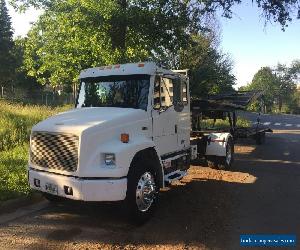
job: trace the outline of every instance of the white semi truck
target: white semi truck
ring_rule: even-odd
[[[28,171],[28,177],[31,188],[42,192],[46,198],[52,201],[62,198],[85,201],[124,201],[133,219],[139,222],[145,221],[152,213],[157,203],[157,197],[160,189],[174,180],[180,179],[186,175],[191,161],[204,156],[213,165],[226,168],[231,165],[233,157],[233,140],[230,133],[224,132],[203,134],[196,131],[191,131],[191,120],[189,82],[186,71],[173,71],[162,68],[151,62],[146,62],[99,67],[83,70],[80,75],[80,86],[77,97],[75,108],[71,110],[51,117],[33,126],[30,141],[30,157]]]

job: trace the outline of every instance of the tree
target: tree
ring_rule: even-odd
[[[289,69],[289,74],[291,74],[293,79],[294,79],[295,82],[299,84],[300,82],[300,60],[294,60],[291,65]]]
[[[299,89],[300,83],[300,60],[294,60],[289,68],[289,70],[288,71],[291,76],[292,80],[294,84],[294,90],[292,94],[291,93],[291,98],[288,99],[287,102],[288,107],[290,112],[297,114],[300,114],[300,87]],[[297,87],[298,85],[298,89]]]
[[[270,112],[276,103],[278,106],[278,111],[281,112],[284,104],[286,107],[286,111],[292,110],[293,111],[298,104],[298,96],[295,82],[299,74],[298,64],[297,61],[294,61],[291,67],[287,67],[287,66],[283,64],[278,64],[273,70],[269,67],[264,67],[259,70],[254,76],[252,82],[248,85],[242,88],[244,90],[259,90],[263,91],[263,100],[265,107],[265,111]],[[255,104],[251,107],[258,111],[258,103],[253,103]]]
[[[270,112],[276,99],[275,99],[277,95],[279,82],[278,79],[270,67],[263,67],[255,74],[252,81],[245,89],[246,90],[259,90],[263,91],[263,95],[262,99],[264,104],[264,111],[266,112]],[[256,105],[258,104],[254,104],[255,109],[260,108]]]
[[[278,108],[280,113],[282,109],[283,102],[288,102],[291,98],[296,89],[296,86],[293,80],[295,76],[292,71],[293,70],[287,67],[287,66],[282,64],[278,64],[274,71],[278,80],[277,93],[275,93],[278,98]]]
[[[24,92],[25,92],[26,96],[30,96],[33,97],[36,92],[36,90],[39,90],[43,87],[39,84],[38,84],[36,79],[30,76],[28,76],[23,64],[24,60],[24,53],[25,45],[27,38],[23,38],[17,37],[14,41],[13,54],[15,61],[14,84],[15,86]]]
[[[210,39],[202,34],[197,34],[192,36],[192,41],[189,46],[185,49],[179,52],[179,68],[186,68],[190,69],[190,80],[191,92],[193,96],[206,98],[210,94],[214,94],[223,92],[227,92],[234,91],[232,87],[235,83],[235,78],[231,72],[232,68],[232,63],[228,57],[220,52],[212,46],[212,43]]]
[[[179,5],[183,2],[186,6],[186,10],[189,15],[195,17],[194,21],[198,19],[205,13],[214,13],[220,9],[225,17],[231,18],[232,14],[232,7],[243,2],[240,0],[208,0],[204,1],[202,0],[172,1],[157,1],[151,0],[147,1],[143,0],[115,0],[114,2],[122,7],[123,11],[118,12],[122,15],[125,13],[124,10],[131,5],[139,4],[142,7],[149,5],[154,6],[157,4],[165,3],[169,6],[169,2],[172,2]],[[253,0],[261,11],[266,21],[281,23],[283,29],[295,18],[300,18],[300,0],[285,0],[281,1],[275,0]],[[55,0],[10,0],[11,4],[21,10],[28,8],[28,6],[33,6],[37,8],[43,8],[45,9],[53,7],[57,1]],[[125,27],[126,25],[125,19],[117,19],[116,17],[117,30],[122,33],[126,33]],[[107,1],[103,1],[97,1],[97,4]],[[121,38],[120,42],[122,42]]]
[[[231,90],[235,79],[231,73],[232,64],[228,58],[216,49],[216,35],[209,28],[200,33],[196,32],[191,35],[188,31],[191,27],[191,21],[185,12],[185,8],[181,5],[175,6],[176,1],[157,1],[141,4],[141,1],[136,1],[136,5],[128,6],[126,17],[121,17],[122,23],[127,22],[126,31],[118,30],[116,16],[124,15],[124,8],[114,1],[106,0],[97,4],[92,0],[84,0],[80,2],[68,1],[60,2],[48,9],[30,31],[26,43],[24,64],[30,76],[36,77],[41,84],[50,84],[54,86],[76,83],[79,72],[85,68],[119,63],[152,60],[159,62],[170,68],[191,68],[192,85],[196,95],[206,96],[210,93]],[[194,30],[201,29],[201,25]]]
[[[146,60],[150,59],[160,61],[165,59],[165,55],[174,54],[181,48],[186,47],[190,40],[189,32],[193,29],[197,31],[201,28],[199,24],[195,25],[194,16],[188,11],[185,2],[173,0],[165,1],[146,1],[142,0],[128,1],[102,0],[104,1],[90,0],[73,1],[72,0],[53,2],[52,3],[29,32],[25,50],[25,58],[24,62],[30,76],[36,77],[41,84],[63,85],[76,82],[78,74],[83,68],[111,64]]]
[[[15,65],[14,64],[14,58],[12,54],[13,44],[14,46],[13,39],[13,33],[11,25],[11,19],[8,13],[8,11],[6,5],[5,0],[0,0],[0,66],[0,85],[8,86],[11,81],[12,81],[14,70]]]

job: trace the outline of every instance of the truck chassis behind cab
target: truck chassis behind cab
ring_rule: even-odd
[[[80,86],[75,109],[56,115],[45,120],[33,127],[31,135],[30,148],[30,158],[28,172],[30,187],[40,191],[50,200],[54,200],[60,197],[76,200],[89,201],[125,201],[126,207],[136,221],[145,221],[152,213],[155,207],[159,190],[173,180],[180,179],[186,174],[192,160],[202,157],[215,160],[218,166],[230,167],[233,157],[233,138],[229,132],[216,132],[208,134],[203,134],[191,133],[189,81],[185,70],[178,72],[161,68],[153,63],[136,63],[93,68],[82,71],[80,75]]]

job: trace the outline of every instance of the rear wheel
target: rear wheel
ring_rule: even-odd
[[[218,157],[214,156],[207,156],[206,159],[208,167],[209,167],[213,169],[218,169],[218,161],[219,163]]]
[[[258,133],[257,133],[255,138],[256,140],[256,144],[259,145],[266,143],[265,142],[265,132],[260,132]]]
[[[230,137],[227,142],[226,147],[226,155],[222,157],[218,156],[207,156],[207,162],[208,166],[214,169],[224,170],[228,170],[231,166],[233,162],[234,150],[234,143],[232,138]]]
[[[131,220],[137,224],[141,224],[145,222],[150,218],[154,211],[156,207],[159,189],[158,186],[157,176],[151,165],[151,161],[149,162],[144,162],[138,161],[132,165],[129,171],[128,178],[128,185],[126,199],[127,207],[129,215]]]
[[[221,160],[219,165],[219,169],[228,170],[232,165],[234,157],[234,144],[232,138],[229,138],[227,142],[226,149],[226,155],[225,157],[221,157]]]

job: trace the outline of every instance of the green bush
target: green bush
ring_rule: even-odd
[[[230,125],[228,118],[224,120],[220,119],[216,119],[215,124],[213,119],[210,119],[202,120],[200,124],[200,127],[205,130],[206,129],[227,129],[231,126]],[[237,126],[240,127],[250,127],[251,124],[250,121],[247,120],[243,118],[238,117],[237,122]]]

